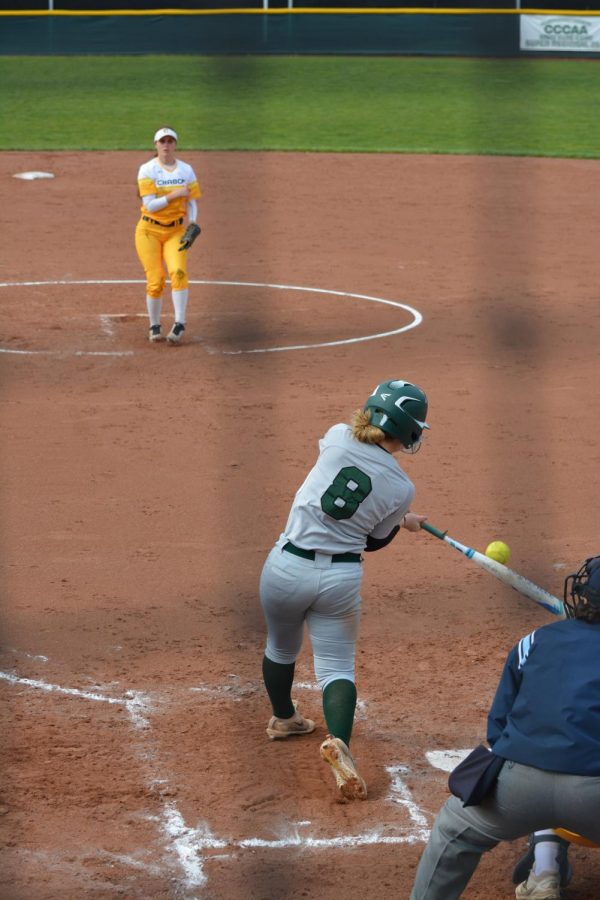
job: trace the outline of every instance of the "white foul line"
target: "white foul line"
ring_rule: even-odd
[[[10,673],[0,671],[0,679],[15,685],[20,685],[49,692],[72,696],[92,701],[124,706],[130,717],[133,724],[139,728],[148,728],[148,722],[143,713],[150,711],[150,702],[148,697],[140,692],[131,690],[126,693],[125,698],[118,698],[108,697],[103,694],[55,685],[41,680],[18,677]]]

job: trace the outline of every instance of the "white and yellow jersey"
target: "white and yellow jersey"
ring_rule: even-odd
[[[163,224],[168,224],[174,220],[185,217],[188,201],[200,198],[201,192],[197,178],[192,167],[183,161],[177,160],[175,166],[172,170],[163,167],[155,157],[141,166],[138,173],[138,186],[139,194],[142,199],[141,213]],[[181,197],[174,200],[162,209],[151,212],[143,205],[144,198],[150,196],[161,198],[178,188],[186,185],[189,189],[189,198]]]

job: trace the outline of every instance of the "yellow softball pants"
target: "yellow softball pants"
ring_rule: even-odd
[[[187,251],[179,251],[179,242],[185,230],[184,224],[170,227],[159,225],[140,219],[136,227],[135,242],[136,251],[146,275],[148,296],[157,299],[162,297],[165,283],[165,267],[171,282],[172,290],[181,290],[188,287],[187,261]]]

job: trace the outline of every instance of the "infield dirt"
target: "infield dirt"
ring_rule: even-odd
[[[4,259],[0,275],[1,456],[4,479],[0,532],[4,595],[0,665],[3,712],[0,881],[3,900],[126,897],[232,900],[407,898],[426,830],[447,794],[446,773],[429,765],[426,752],[472,747],[485,736],[486,715],[505,656],[517,639],[552,618],[429,536],[403,533],[389,548],[365,558],[364,610],[357,671],[360,706],[351,748],[370,791],[366,803],[336,804],[330,770],[318,758],[324,727],[307,643],[297,666],[301,710],[319,723],[313,736],[270,743],[264,732],[270,713],[260,676],[265,631],[256,589],[263,559],[284,526],[292,496],[316,457],[318,439],[328,426],[347,417],[385,377],[412,379],[429,393],[431,431],[419,456],[402,459],[417,488],[414,510],[478,550],[500,537],[512,547],[511,567],[560,596],[564,575],[599,550],[597,502],[600,305],[597,254],[599,171],[596,161],[375,155],[184,153],[181,157],[194,165],[204,191],[199,217],[204,231],[188,257],[192,284],[186,344],[180,347],[148,344],[143,283],[132,240],[139,208],[134,180],[145,153],[3,153],[0,157]],[[526,842],[502,845],[484,858],[464,897],[480,900],[514,896],[510,873]],[[420,327],[381,339],[279,352],[246,351],[356,339],[410,324],[409,312],[369,300],[247,284],[309,287],[394,300],[420,311]],[[600,851],[572,847],[574,875],[566,900],[593,900],[598,894]],[[11,176],[28,169],[54,172],[53,180],[19,181]],[[170,298],[165,294],[165,325],[171,322]]]

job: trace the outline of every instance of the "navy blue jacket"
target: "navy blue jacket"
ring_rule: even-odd
[[[600,624],[591,624],[575,619],[566,619],[543,627],[522,638],[508,655],[488,717],[487,739],[494,752],[503,758],[548,771],[581,775],[600,775]]]

